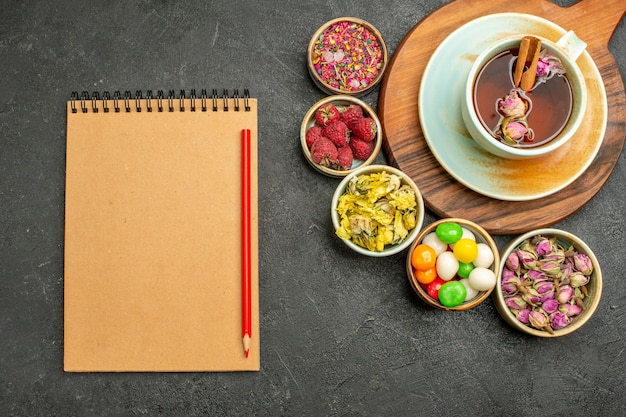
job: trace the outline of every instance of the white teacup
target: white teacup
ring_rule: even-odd
[[[519,35],[505,38],[491,45],[476,58],[468,74],[462,101],[462,116],[467,129],[474,140],[484,149],[497,156],[510,159],[522,159],[538,157],[549,153],[562,146],[574,136],[584,118],[587,102],[587,91],[583,75],[575,60],[584,52],[586,45],[571,30],[555,43],[547,39],[536,36],[541,42],[541,50],[546,49],[549,54],[559,59],[565,69],[565,73],[571,89],[571,98],[572,104],[569,118],[559,133],[545,144],[520,147],[506,143],[499,138],[482,123],[475,104],[475,84],[484,66],[502,52],[519,47],[523,35]],[[502,98],[510,91],[502,91]],[[531,108],[530,112],[538,110]]]

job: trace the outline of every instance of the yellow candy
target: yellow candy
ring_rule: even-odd
[[[455,257],[461,262],[465,263],[469,263],[473,262],[476,258],[478,254],[478,248],[476,243],[474,240],[466,238],[462,238],[454,244],[453,252]]]

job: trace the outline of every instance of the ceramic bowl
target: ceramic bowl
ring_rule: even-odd
[[[422,229],[409,249],[406,261],[406,270],[411,286],[417,294],[426,304],[439,309],[450,311],[458,311],[467,310],[475,307],[487,299],[492,292],[494,288],[484,291],[479,291],[475,297],[456,306],[450,307],[445,306],[436,298],[431,297],[424,286],[417,280],[415,271],[412,265],[411,256],[417,245],[423,242],[424,238],[431,233],[434,233],[438,226],[443,223],[451,222],[459,224],[461,228],[466,229],[473,234],[477,243],[483,243],[487,245],[493,254],[493,262],[489,268],[496,274],[500,262],[499,251],[493,239],[487,231],[477,224],[469,220],[458,218],[445,218],[434,222]],[[460,279],[457,275],[454,279]]]
[[[307,161],[318,171],[331,177],[344,177],[360,167],[367,166],[373,163],[380,151],[382,143],[382,127],[379,119],[375,111],[366,103],[358,98],[345,95],[333,95],[321,99],[310,108],[305,115],[302,122],[300,132],[300,139],[302,151]],[[361,107],[363,111],[363,116],[373,119],[376,124],[376,135],[372,142],[373,143],[371,155],[364,159],[360,159],[354,158],[350,169],[341,169],[336,166],[327,166],[316,163],[313,159],[306,138],[307,132],[312,126],[316,125],[315,116],[317,109],[330,103],[342,112],[351,105],[357,105]]]
[[[507,323],[520,332],[530,335],[548,338],[563,336],[571,333],[577,330],[587,322],[593,315],[600,301],[602,290],[602,274],[599,262],[593,252],[583,240],[569,232],[552,228],[545,228],[531,231],[524,234],[511,241],[502,251],[498,274],[498,280],[496,290],[492,293],[498,311]],[[554,239],[562,244],[566,250],[571,247],[578,253],[586,255],[590,260],[592,267],[592,271],[589,277],[589,281],[584,287],[579,287],[580,291],[588,293],[583,300],[582,311],[577,315],[572,316],[572,321],[566,326],[559,329],[547,330],[539,330],[521,322],[506,303],[503,282],[509,281],[505,278],[509,274],[505,271],[507,258],[524,242],[537,236],[543,236],[549,239]],[[553,305],[548,311],[552,311]],[[538,305],[535,309],[539,309]]]
[[[584,75],[576,63],[576,59],[584,50],[586,44],[576,37],[574,33],[570,31],[556,43],[538,36],[534,36],[542,41],[541,49],[558,58],[562,63],[566,71],[565,75],[569,82],[572,100],[571,112],[561,131],[547,143],[529,147],[522,147],[510,145],[503,142],[484,126],[478,113],[474,102],[476,81],[485,65],[499,54],[505,51],[519,47],[523,35],[517,35],[505,38],[485,49],[476,59],[472,65],[465,83],[461,111],[465,125],[472,138],[484,149],[497,156],[509,159],[527,159],[540,157],[546,155],[563,146],[574,136],[584,119],[587,103],[587,92]],[[503,91],[502,96],[506,95],[510,91]],[[533,97],[531,92],[528,97]],[[532,118],[532,106],[530,112]]]
[[[342,17],[325,22],[312,36],[307,51],[307,65],[310,76],[321,90],[329,94],[344,94],[354,96],[360,96],[369,92],[380,83],[388,62],[388,53],[386,44],[380,32],[371,24],[361,19],[353,17]],[[361,64],[358,68],[352,62]]]
[[[409,247],[418,234],[423,222],[424,212],[424,202],[420,191],[417,186],[411,178],[400,170],[391,166],[381,165],[371,165],[359,168],[349,174],[340,182],[333,195],[331,205],[331,217],[335,232],[340,228],[341,222],[341,217],[337,210],[340,199],[346,193],[351,182],[357,181],[358,177],[384,172],[397,176],[400,181],[400,186],[408,185],[413,191],[415,195],[415,224],[413,228],[409,230],[404,240],[396,244],[385,245],[383,250],[370,250],[360,245],[349,239],[341,239],[347,246],[359,254],[375,257],[383,257],[396,254],[404,250]]]

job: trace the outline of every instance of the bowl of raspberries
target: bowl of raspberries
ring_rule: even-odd
[[[313,105],[306,114],[303,120],[300,133],[302,149],[306,159],[317,171],[332,177],[344,177],[358,168],[369,165],[374,161],[380,150],[382,142],[382,128],[379,120],[375,112],[369,105],[358,98],[344,95],[327,96]]]

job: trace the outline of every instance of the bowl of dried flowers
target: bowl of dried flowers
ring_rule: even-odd
[[[586,243],[572,233],[554,228],[546,228],[528,232],[511,241],[502,252],[496,289],[493,293],[496,307],[503,318],[513,327],[526,334],[547,338],[563,336],[576,331],[590,319],[599,304],[602,291],[602,275],[599,263],[593,252]]]
[[[307,64],[310,75],[318,87],[329,94],[344,94],[354,96],[364,95],[372,90],[382,79],[388,60],[388,51],[384,40],[380,32],[372,25],[364,20],[352,17],[341,17],[327,22],[320,27],[311,38],[307,52]]]
[[[308,110],[303,119],[300,132],[300,140],[303,154],[307,160],[317,171],[332,177],[344,177],[358,168],[372,164],[380,151],[382,140],[382,128],[378,117],[373,109],[366,103],[359,98],[343,95],[333,95],[321,99]]]
[[[340,182],[333,195],[331,205],[331,217],[336,235],[350,248],[360,254],[376,257],[389,256],[400,252],[409,247],[418,234],[423,222],[424,212],[424,204],[420,190],[409,176],[396,168],[384,165],[370,165],[356,169]]]

